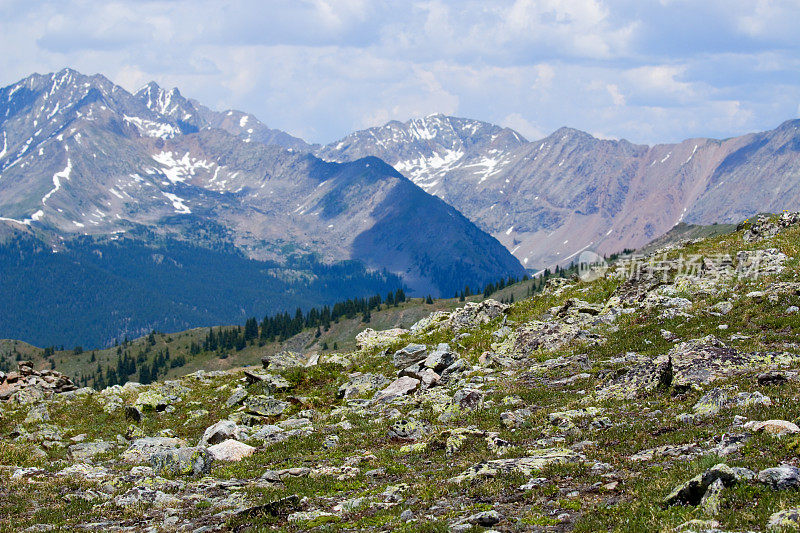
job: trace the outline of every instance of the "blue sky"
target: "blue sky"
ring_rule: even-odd
[[[101,73],[131,91],[152,80],[218,109],[235,108],[255,114],[269,126],[286,130],[313,142],[331,142],[353,130],[437,112],[480,119],[515,128],[532,140],[567,125],[601,136],[652,144],[699,136],[724,137],[771,128],[800,114],[800,0],[510,0],[504,1],[254,0],[182,0],[101,2],[85,0],[0,0],[0,84],[7,85],[33,72],[50,72],[69,65],[87,74]]]

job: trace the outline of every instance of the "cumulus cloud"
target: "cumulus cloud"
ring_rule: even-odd
[[[517,129],[528,138],[541,137],[563,125],[639,142],[666,142],[694,136],[726,136],[771,127],[798,114],[800,98],[800,43],[795,22],[800,16],[800,4],[794,0],[662,0],[653,3],[636,0],[415,0],[411,2],[368,0],[232,0],[224,3],[213,0],[6,0],[0,3],[0,46],[13,52],[0,57],[0,83],[7,85],[35,71],[47,73],[69,65],[87,73],[102,73],[132,91],[151,79],[167,87],[178,86],[183,93],[218,109],[237,108],[253,113],[270,125],[317,142],[329,142],[357,128],[439,112],[482,119]]]

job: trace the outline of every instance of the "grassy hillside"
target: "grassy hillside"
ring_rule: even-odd
[[[800,407],[800,214],[749,223],[738,231],[692,243],[652,258],[650,272],[621,261],[596,281],[552,280],[544,292],[525,298],[525,283],[494,295],[516,301],[507,308],[495,303],[463,308],[400,338],[385,338],[357,351],[347,341],[367,324],[342,320],[317,340],[309,330],[287,341],[312,350],[315,343],[341,341],[341,358],[308,365],[287,359],[248,379],[239,367],[212,374],[208,370],[243,364],[278,346],[249,346],[225,359],[191,361],[206,370],[168,382],[57,394],[48,400],[26,389],[0,405],[0,532],[44,524],[71,531],[105,520],[132,529],[194,530],[201,527],[229,531],[273,530],[498,531],[790,531],[800,527],[800,460]],[[455,299],[428,304],[416,300],[372,313],[371,327],[404,326],[435,309],[452,309],[466,304]],[[176,350],[205,336],[205,329],[131,342],[129,350]],[[31,355],[36,348],[8,341],[3,348]],[[56,354],[67,365],[84,361],[88,354]],[[213,443],[202,440],[207,428],[219,423]],[[686,271],[684,262],[695,257],[704,268]],[[231,457],[231,447],[245,456]],[[191,476],[186,465],[203,475]]]

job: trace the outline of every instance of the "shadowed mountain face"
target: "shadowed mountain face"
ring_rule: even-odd
[[[359,131],[316,151],[324,159],[344,161],[373,154],[384,159],[428,192],[443,199],[505,245],[529,269],[568,263],[585,249],[608,253],[641,246],[683,221],[691,223],[737,222],[758,212],[800,208],[800,121],[790,121],[771,131],[723,140],[692,139],[676,144],[646,146],[620,141],[598,139],[578,130],[563,128],[543,139],[529,142],[513,131],[482,122],[439,115]]]
[[[149,245],[156,239],[171,239],[213,249],[223,246],[249,259],[274,262],[279,272],[290,259],[312,254],[327,263],[355,259],[372,269],[398,276],[413,292],[450,295],[468,284],[477,287],[504,276],[524,274],[523,268],[508,251],[448,205],[426,193],[380,159],[369,157],[345,163],[327,163],[307,153],[312,147],[288,134],[268,128],[249,115],[233,111],[217,113],[181,96],[177,90],[165,91],[151,83],[133,95],[101,76],[87,77],[69,69],[50,75],[33,75],[0,91],[0,217],[3,223],[27,231],[55,251],[66,250],[77,237],[132,240]],[[295,309],[295,304],[288,300],[283,308]],[[295,275],[281,271],[280,277]]]

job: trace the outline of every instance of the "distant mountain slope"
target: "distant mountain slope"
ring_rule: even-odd
[[[391,122],[384,126],[356,132],[316,151],[323,158],[342,162],[369,154],[379,156],[431,193],[439,196],[497,239],[529,268],[540,268],[567,263],[586,248],[605,253],[639,247],[667,231],[680,221],[695,223],[735,222],[758,212],[800,208],[800,120],[790,121],[771,131],[724,140],[692,139],[676,144],[644,146],[622,141],[602,140],[571,128],[562,128],[542,140],[528,142],[513,131],[481,122],[437,115],[402,123]]]
[[[378,272],[369,272],[358,262],[340,262],[334,265],[325,265],[306,259],[294,259],[284,264],[248,259],[232,247],[211,248],[171,239],[125,237],[116,239],[83,237],[66,242],[57,253],[30,235],[0,245],[0,297],[4,303],[0,317],[0,338],[17,338],[44,346],[54,345],[103,347],[126,336],[133,338],[153,330],[174,331],[205,325],[242,324],[248,317],[309,308],[333,303],[348,297],[384,294],[402,285],[400,277]]]
[[[508,275],[520,276],[524,268],[502,246],[445,203],[429,195],[378,158],[365,158],[346,163],[326,163],[300,149],[306,144],[293,142],[288,135],[266,128],[250,116],[234,112],[216,113],[182,97],[177,90],[163,91],[152,83],[133,95],[101,76],[87,77],[69,69],[50,75],[34,75],[0,91],[0,132],[3,148],[0,157],[0,220],[34,232],[36,238],[58,252],[69,251],[72,241],[85,235],[98,239],[121,235],[151,246],[155,237],[188,242],[211,249],[227,245],[250,259],[275,261],[282,276],[294,276],[292,262],[310,254],[327,263],[356,259],[371,269],[396,274],[413,292],[449,296],[468,284],[475,287]],[[270,139],[297,146],[294,150],[268,143]],[[284,307],[293,309],[297,303],[289,298]]]

